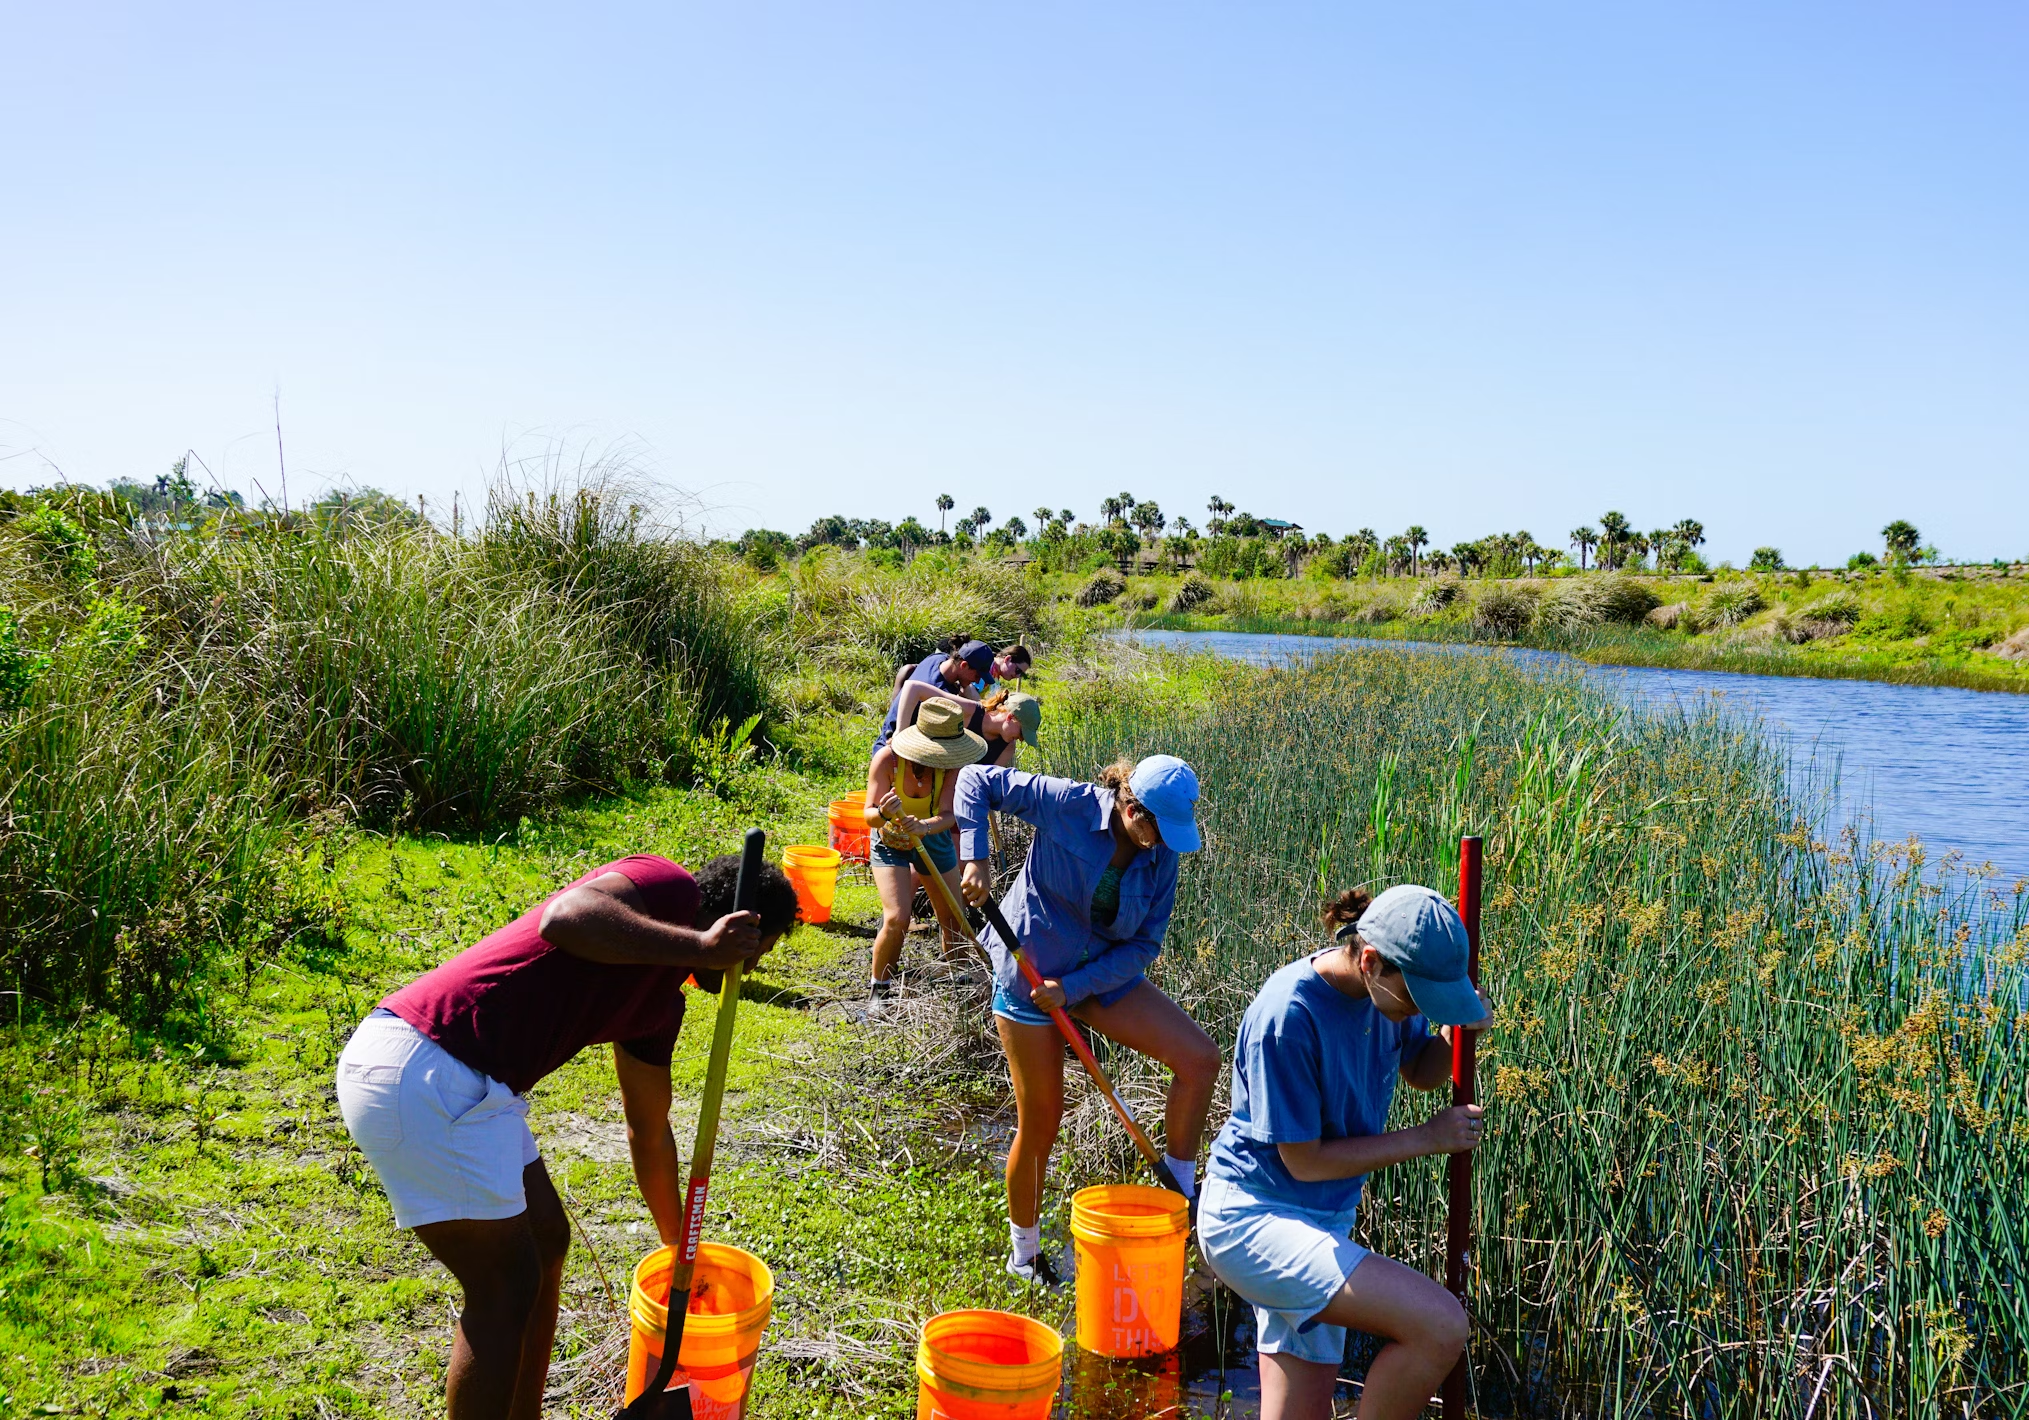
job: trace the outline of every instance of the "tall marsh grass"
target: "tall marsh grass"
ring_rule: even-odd
[[[1713,717],[1635,716],[1571,676],[1523,672],[1496,659],[1371,652],[1278,672],[1236,671],[1209,713],[1185,715],[1129,697],[1053,733],[1052,767],[1085,774],[1119,753],[1181,753],[1201,774],[1207,848],[1187,868],[1159,979],[1229,1045],[1244,1005],[1272,969],[1323,942],[1314,916],[1325,891],[1358,882],[1420,881],[1453,892],[1459,834],[1487,839],[1484,983],[1499,1011],[1480,1066],[1492,1129],[1479,1153],[1471,1295],[1476,1385],[1487,1409],[1715,1417],[2023,1413],[2029,1409],[2029,1101],[2029,1013],[2024,1012],[2025,884],[2002,885],[1828,829],[1818,801],[1798,798],[1783,754],[1750,727]],[[1376,1173],[1363,1206],[1363,1241],[1429,1272],[1441,1268],[1445,1191],[1440,1160]],[[1401,1101],[1398,1125],[1433,1107],[1427,1097]]]
[[[235,946],[260,951],[291,930],[288,849],[305,819],[497,832],[574,794],[687,775],[696,748],[765,709],[768,647],[742,602],[727,561],[701,547],[654,533],[637,509],[595,487],[502,495],[477,537],[393,524],[322,527],[296,518],[230,517],[168,537],[126,524],[106,505],[77,497],[56,523],[43,512],[0,523],[0,598],[12,630],[0,735],[0,975],[6,986],[50,1005],[85,999],[156,1015],[203,985],[206,964]]]

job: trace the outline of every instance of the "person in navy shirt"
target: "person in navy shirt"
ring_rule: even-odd
[[[1325,910],[1340,943],[1287,965],[1271,976],[1244,1015],[1235,1051],[1231,1112],[1212,1149],[1199,1218],[1200,1255],[1218,1276],[1255,1307],[1264,1420],[1328,1420],[1349,1327],[1386,1339],[1367,1374],[1359,1410],[1362,1420],[1411,1420],[1451,1369],[1467,1338],[1467,1317],[1457,1300],[1438,1283],[1409,1267],[1369,1252],[1350,1237],[1364,1181],[1371,1170],[1417,1158],[1470,1150],[1483,1138],[1483,1109],[1476,1105],[1448,1108],[1418,1127],[1389,1131],[1387,1121],[1398,1077],[1416,1089],[1434,1090],[1449,1080],[1452,1032],[1490,1026],[1489,1006],[1469,981],[1466,929],[1451,905],[1429,888],[1401,884],[1372,899],[1358,889],[1343,894]]]
[[[955,803],[964,896],[976,906],[992,892],[988,814],[994,810],[1021,818],[1036,829],[1026,860],[1002,903],[1007,922],[1044,981],[1032,991],[991,927],[981,935],[994,960],[993,1012],[1014,1085],[1018,1124],[1005,1169],[1011,1236],[1010,1273],[1046,1286],[1059,1285],[1054,1266],[1041,1250],[1039,1216],[1043,1180],[1061,1119],[1064,1043],[1047,1011],[1061,1007],[1108,1038],[1160,1061],[1172,1071],[1165,1120],[1166,1164],[1187,1196],[1195,1193],[1196,1158],[1221,1064],[1217,1047],[1202,1027],[1144,976],[1159,953],[1175,904],[1180,855],[1201,845],[1194,814],[1199,787],[1190,766],[1171,755],[1109,765],[1095,784],[978,765],[960,770]]]
[[[876,752],[885,746],[900,726],[912,722],[901,717],[901,692],[909,682],[922,682],[940,691],[974,701],[980,699],[980,684],[990,676],[995,658],[991,646],[973,639],[950,652],[934,652],[911,669],[899,669],[893,696],[875,744]]]

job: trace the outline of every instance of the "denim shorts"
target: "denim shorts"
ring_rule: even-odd
[[[507,1086],[456,1059],[406,1021],[379,1008],[359,1025],[340,1055],[336,1084],[337,1101],[348,1131],[377,1174],[392,1205],[397,1226],[405,1229],[452,1219],[503,1219],[527,1211],[522,1171],[540,1157],[527,1122],[527,1103]]]
[[[922,839],[922,846],[940,873],[948,872],[957,866],[958,856],[954,834],[948,830]],[[873,838],[873,860],[892,867],[920,867],[920,861],[914,852],[906,852],[890,847],[875,831]]]
[[[993,1015],[1019,1024],[1048,1026],[1053,1024],[1052,1017],[1030,1002],[1025,992],[1018,997],[1003,986],[996,975],[990,1011]],[[1089,998],[1101,1006],[1110,1006],[1134,990],[1145,978],[1139,976],[1125,985]]]
[[[1328,1213],[1260,1199],[1217,1176],[1207,1176],[1200,1205],[1198,1232],[1201,1257],[1216,1275],[1255,1308],[1258,1351],[1336,1366],[1343,1364],[1348,1330],[1315,1320],[1370,1251],[1350,1239],[1355,1209]]]

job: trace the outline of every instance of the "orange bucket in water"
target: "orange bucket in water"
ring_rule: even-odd
[[[1152,1186],[1116,1185],[1084,1188],[1073,1196],[1071,1228],[1076,1250],[1077,1339],[1081,1349],[1108,1357],[1128,1358],[1158,1355],[1175,1349],[1179,1337],[1185,1270],[1185,1251],[1190,1229],[1188,1203],[1180,1194]]]
[[[695,1420],[741,1420],[754,1362],[771,1312],[773,1285],[770,1269],[750,1253],[725,1245],[702,1241],[698,1248],[692,1291],[673,1386],[689,1384]],[[630,1303],[631,1332],[625,1398],[629,1403],[645,1389],[660,1364],[666,1324],[666,1296],[675,1249],[666,1246],[646,1256],[635,1268]]]
[[[831,801],[828,810],[831,847],[849,861],[864,863],[869,861],[870,851],[869,832],[864,817],[865,791],[858,791]]]
[[[784,852],[784,869],[796,891],[803,923],[829,922],[836,893],[837,877],[842,855],[833,849],[819,845],[790,845]]]
[[[1063,1342],[1054,1330],[1029,1318],[997,1311],[971,1310],[941,1314],[924,1325],[917,1353],[919,1384],[918,1420],[1047,1420],[1053,1407],[1061,1373]]]

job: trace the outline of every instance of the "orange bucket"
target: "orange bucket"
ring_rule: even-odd
[[[918,1420],[1047,1420],[1054,1405],[1062,1368],[1062,1339],[1054,1330],[1032,1319],[998,1311],[970,1310],[941,1314],[924,1325],[917,1353],[919,1396]]]
[[[869,861],[870,852],[869,833],[864,819],[865,791],[858,791],[830,802],[828,810],[829,828],[829,846],[848,860],[863,863]]]
[[[802,922],[820,923],[829,921],[836,894],[837,876],[842,857],[839,852],[821,845],[790,845],[784,852],[784,869],[797,894]]]
[[[689,1384],[695,1420],[741,1420],[753,1368],[772,1307],[773,1280],[769,1267],[747,1252],[724,1244],[700,1242],[689,1306],[673,1385]],[[666,1246],[646,1256],[635,1268],[630,1303],[631,1331],[625,1399],[630,1402],[644,1390],[660,1364],[666,1321],[665,1299],[675,1250]]]
[[[1178,1193],[1152,1186],[1115,1185],[1083,1188],[1073,1198],[1071,1228],[1076,1250],[1077,1337],[1080,1348],[1106,1357],[1129,1358],[1159,1355],[1175,1349],[1179,1337],[1185,1270],[1185,1251],[1190,1229],[1188,1202]]]

